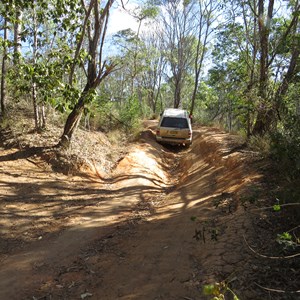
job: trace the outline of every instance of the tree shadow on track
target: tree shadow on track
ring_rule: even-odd
[[[22,159],[26,159],[35,155],[41,155],[44,151],[48,151],[54,148],[50,147],[31,147],[24,149],[15,151],[15,152],[4,155],[0,155],[0,162],[16,160]]]

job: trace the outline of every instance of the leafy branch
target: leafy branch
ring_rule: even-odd
[[[228,283],[227,283],[224,281],[223,281],[219,283],[209,284],[211,285],[206,285],[203,287],[203,291],[204,295],[211,296],[213,296],[214,297],[210,300],[225,300],[225,293],[228,292],[232,295],[234,300],[239,300],[238,296],[235,294],[233,290],[229,288]]]

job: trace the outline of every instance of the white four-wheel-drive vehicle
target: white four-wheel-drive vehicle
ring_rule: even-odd
[[[188,146],[192,143],[192,131],[191,118],[186,110],[169,108],[164,110],[164,111],[161,115],[158,126],[156,132],[156,139],[158,143],[176,144]]]

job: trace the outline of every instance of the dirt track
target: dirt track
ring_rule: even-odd
[[[250,219],[241,205],[240,195],[260,177],[246,164],[250,156],[242,151],[241,143],[235,138],[217,130],[202,128],[195,130],[194,143],[189,149],[175,149],[156,144],[151,125],[141,136],[139,143],[133,145],[129,155],[123,158],[110,176],[70,176],[54,173],[37,162],[17,156],[18,150],[1,150],[0,155],[1,246],[0,299],[175,299],[206,299],[202,293],[202,285],[229,279],[235,284],[241,299],[254,299],[255,291],[238,283],[244,279],[240,272],[248,262],[249,255],[243,241],[243,235],[251,235]]]

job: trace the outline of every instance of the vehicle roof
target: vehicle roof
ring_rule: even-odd
[[[168,108],[169,109],[165,109],[163,113],[163,116],[177,117],[181,117],[184,118],[188,117],[188,115],[187,111],[182,109]]]

